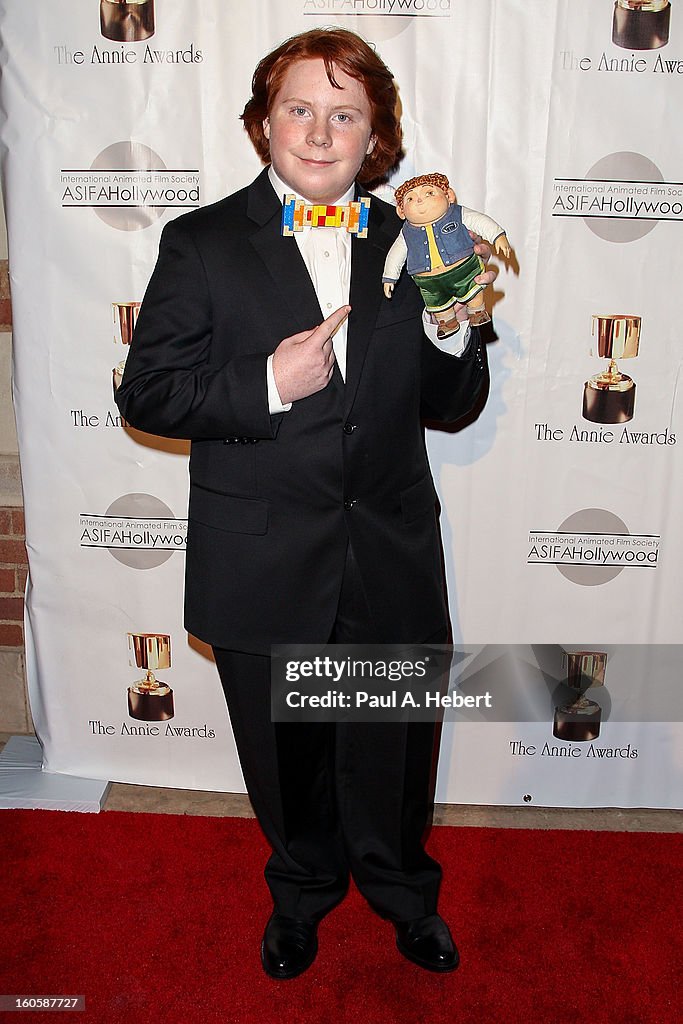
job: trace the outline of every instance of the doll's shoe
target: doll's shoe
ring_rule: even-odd
[[[460,323],[456,317],[448,321],[438,323],[437,334],[437,339],[442,340],[458,332],[460,328]]]
[[[468,308],[468,317],[470,326],[480,326],[491,321],[491,317],[485,309],[479,309],[471,311]]]

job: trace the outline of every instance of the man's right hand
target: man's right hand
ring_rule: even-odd
[[[274,352],[272,365],[276,386],[283,406],[320,391],[326,387],[332,375],[335,360],[332,338],[350,312],[351,306],[345,305],[336,310],[315,329],[301,332],[282,340]]]

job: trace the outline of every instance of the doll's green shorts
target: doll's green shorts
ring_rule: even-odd
[[[437,312],[448,308],[453,305],[456,300],[462,303],[467,303],[485,287],[474,282],[474,278],[485,270],[485,265],[479,257],[474,253],[462,263],[441,274],[428,277],[413,275],[413,279],[419,288],[426,307],[428,311]]]

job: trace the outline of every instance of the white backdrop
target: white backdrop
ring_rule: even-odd
[[[111,396],[112,370],[127,354],[112,322],[112,305],[141,301],[164,223],[193,206],[213,201],[249,182],[260,167],[238,119],[259,57],[287,36],[315,25],[336,24],[359,32],[375,44],[399,82],[406,153],[397,181],[430,169],[448,172],[461,202],[495,216],[505,227],[515,255],[501,270],[491,298],[498,341],[489,348],[492,394],[480,419],[460,433],[430,432],[427,438],[442,505],[442,526],[455,640],[468,644],[571,645],[609,652],[606,685],[588,694],[604,705],[600,735],[591,743],[553,737],[553,703],[546,691],[528,705],[523,695],[536,677],[523,653],[508,674],[485,668],[514,697],[509,721],[446,723],[436,798],[447,801],[560,805],[678,806],[683,770],[680,682],[664,657],[648,658],[649,645],[681,641],[680,587],[681,549],[675,512],[681,505],[678,295],[683,191],[679,118],[683,85],[683,18],[674,6],[668,39],[658,48],[631,50],[612,42],[613,0],[467,0],[149,0],[141,4],[0,0],[3,53],[3,182],[7,205],[14,324],[15,392],[30,562],[27,602],[27,650],[32,712],[45,751],[45,770],[143,784],[235,791],[243,785],[215,667],[182,629],[182,573],[187,490],[187,445],[144,436],[122,424]],[[639,355],[618,364],[636,383],[634,416],[616,425],[582,417],[583,384],[608,366],[590,347],[593,315],[641,317]],[[151,724],[128,715],[127,691],[145,672],[129,663],[127,633],[169,635],[172,662],[154,673],[172,689],[172,719]],[[128,6],[148,38],[120,42],[105,16]]]

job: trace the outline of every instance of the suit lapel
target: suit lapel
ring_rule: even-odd
[[[370,208],[368,237],[364,239],[353,238],[352,243],[350,302],[352,309],[349,319],[347,347],[347,362],[345,412],[349,413],[354,401],[370,341],[383,296],[382,277],[386,254],[395,237],[387,226],[383,210],[379,202],[373,199]],[[365,190],[359,189],[360,196],[369,195]]]
[[[282,206],[269,181],[266,168],[248,189],[247,214],[256,226],[249,240],[265,265],[277,290],[277,297],[291,313],[295,327],[292,333],[309,329],[320,323],[323,318],[314,288],[294,237],[283,237],[281,233]]]

